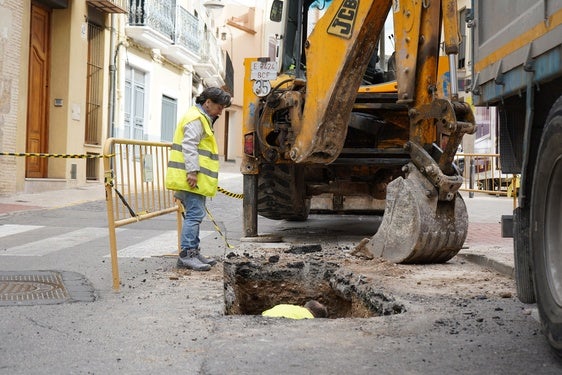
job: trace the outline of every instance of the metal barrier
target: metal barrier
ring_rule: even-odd
[[[459,153],[455,155],[455,163],[459,168],[464,179],[464,183],[459,190],[470,192],[470,197],[473,197],[474,192],[485,193],[502,196],[512,196],[514,199],[514,206],[517,194],[518,182],[518,175],[510,174],[506,174],[502,172],[498,154]]]
[[[113,288],[118,290],[120,283],[119,276],[116,237],[116,228],[132,223],[175,212],[177,216],[178,246],[179,251],[182,221],[181,210],[181,205],[177,204],[173,196],[173,191],[165,189],[165,175],[168,162],[168,156],[171,143],[142,141],[137,140],[109,138],[104,145],[104,155],[111,155],[104,159],[104,173],[112,270],[113,278]]]

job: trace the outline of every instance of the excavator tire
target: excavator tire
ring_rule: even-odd
[[[307,199],[305,195],[304,176],[303,167],[287,164],[262,164],[258,179],[258,197],[257,208],[260,215],[267,218],[276,220],[303,221],[307,219],[310,211],[310,199]]]
[[[439,201],[435,187],[422,175],[411,162],[408,166],[408,174],[405,178],[399,177],[388,184],[387,191],[385,213],[381,224],[377,232],[365,246],[376,257],[380,257],[395,263],[413,263],[417,264],[446,262],[455,256],[461,248],[466,238],[468,230],[468,216],[465,203],[458,193],[452,201]]]

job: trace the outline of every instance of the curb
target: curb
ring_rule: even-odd
[[[495,260],[489,258],[485,256],[476,254],[456,254],[461,258],[476,264],[482,266],[492,269],[510,278],[514,279],[514,266],[508,265]]]

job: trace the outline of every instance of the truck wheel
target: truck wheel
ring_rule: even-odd
[[[524,210],[520,207],[515,209],[513,218],[514,226],[513,232],[514,242],[514,254],[515,276],[518,299],[522,302],[527,304],[531,304],[536,302],[530,264],[531,264],[531,259],[529,245],[529,209]]]
[[[303,221],[307,219],[310,209],[310,199],[306,198],[304,182],[304,174],[303,167],[299,166],[284,164],[263,164],[258,175],[258,213],[267,218],[276,220]]]
[[[547,119],[538,152],[532,189],[531,212],[531,247],[532,257],[535,274],[535,289],[538,308],[544,332],[550,345],[558,355],[562,357],[562,234],[560,230],[562,223],[561,209],[562,205],[562,147],[562,96],[553,105]]]

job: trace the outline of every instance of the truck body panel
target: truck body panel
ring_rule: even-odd
[[[472,93],[474,104],[484,106],[492,105],[498,107],[500,160],[503,173],[521,174],[520,188],[518,192],[518,205],[513,212],[513,225],[515,276],[518,296],[523,303],[537,303],[543,331],[549,343],[557,355],[562,356],[562,237],[559,232],[562,225],[562,137],[562,0],[473,0],[473,50],[474,56]]]
[[[530,62],[534,63],[534,82],[539,83],[551,80],[562,75],[562,52],[560,40],[562,33],[562,0],[546,0],[542,1],[526,0],[502,0],[496,1],[474,0],[475,27],[473,35],[474,41],[474,69],[473,82],[474,104],[479,105],[493,105],[510,96],[519,95],[527,86],[526,67]]]

